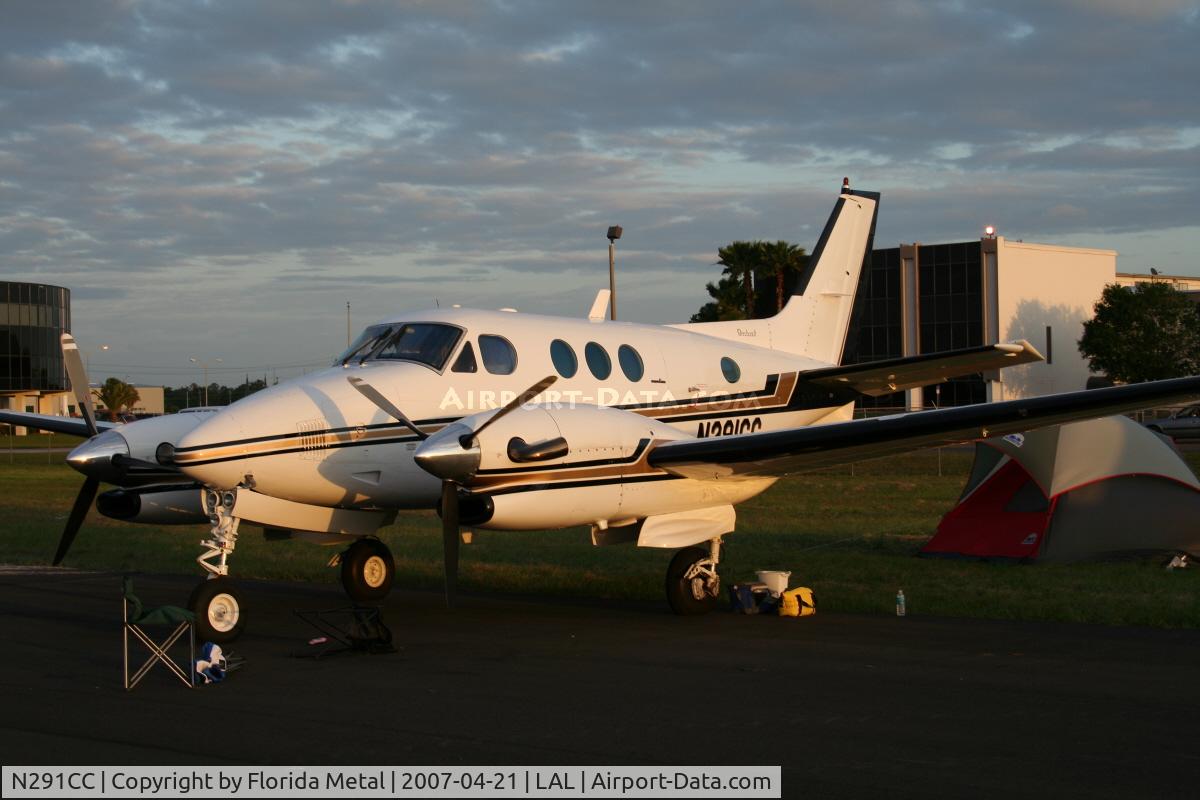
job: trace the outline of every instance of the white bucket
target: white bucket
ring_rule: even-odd
[[[756,573],[759,581],[767,585],[768,589],[772,594],[779,595],[786,591],[788,587],[788,580],[791,574],[791,571],[757,571]]]

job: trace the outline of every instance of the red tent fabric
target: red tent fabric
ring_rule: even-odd
[[[921,554],[985,558],[1029,559],[1035,556],[1050,519],[1052,505],[1022,466],[1017,461],[1009,461],[972,493],[968,501],[959,504],[943,517],[934,536],[921,550]],[[1015,502],[1035,492],[1043,506],[1038,510],[1037,503]],[[1012,507],[1022,509],[1032,507],[1036,510],[1006,510]]]
[[[959,503],[943,517],[934,536],[922,549],[920,555],[1066,563],[1152,553],[1188,553],[1200,558],[1200,483],[1173,449],[1160,438],[1126,417],[1110,417],[982,440],[976,444],[976,459]]]

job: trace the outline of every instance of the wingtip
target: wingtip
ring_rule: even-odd
[[[1045,361],[1045,356],[1027,340],[1020,339],[1012,342],[1001,342],[994,345],[996,349],[1014,356],[1025,355],[1031,360],[1041,361]]]

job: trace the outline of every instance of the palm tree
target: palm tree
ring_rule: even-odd
[[[119,412],[126,408],[130,409],[141,399],[135,387],[115,377],[109,377],[100,388],[91,390],[97,400],[106,410],[111,421],[117,421]]]
[[[744,288],[746,319],[754,317],[754,299],[753,276],[756,268],[761,262],[761,242],[736,241],[718,250],[718,264],[725,266],[724,272],[734,278],[741,278]]]
[[[785,301],[785,277],[788,273],[799,272],[807,265],[808,258],[804,248],[786,241],[780,240],[773,243],[761,243],[762,260],[769,271],[774,273],[776,277],[776,312],[781,311]]]

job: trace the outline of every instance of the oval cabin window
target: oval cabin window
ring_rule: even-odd
[[[730,383],[737,383],[741,376],[740,366],[731,358],[727,357],[723,357],[720,363],[722,372],[726,380]]]
[[[610,357],[601,345],[595,342],[589,342],[585,348],[585,359],[592,374],[599,380],[604,380],[608,378],[611,373],[612,366]]]
[[[635,382],[640,381],[644,374],[644,367],[643,362],[640,356],[634,348],[628,345],[621,345],[618,350],[618,360],[623,373],[630,381]]]
[[[578,367],[578,362],[576,354],[569,344],[560,339],[555,339],[550,346],[550,351],[553,364],[560,375],[565,378],[571,378],[576,374]]]

